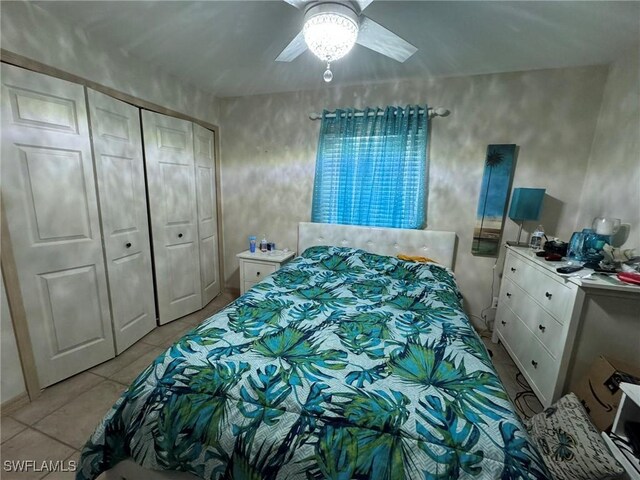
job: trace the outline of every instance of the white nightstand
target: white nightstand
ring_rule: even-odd
[[[624,425],[626,421],[639,421],[640,417],[640,385],[636,385],[627,383],[621,383],[620,387],[623,393],[615,418],[611,431],[612,434],[627,440],[626,434],[624,430]],[[636,457],[630,452],[626,454],[622,452],[611,436],[602,431],[602,436],[613,454],[616,458],[623,466],[627,474],[627,478],[634,480],[640,480],[640,458]]]
[[[295,252],[278,250],[264,253],[259,251],[252,253],[248,250],[236,255],[239,260],[240,276],[240,289],[242,294],[271,274],[279,269],[295,256]]]

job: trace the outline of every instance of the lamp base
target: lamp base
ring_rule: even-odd
[[[524,247],[529,246],[529,244],[524,242],[520,242],[521,235],[523,227],[523,222],[521,219],[519,226],[517,241],[508,241],[505,243],[509,246],[511,246]]]

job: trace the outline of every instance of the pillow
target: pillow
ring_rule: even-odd
[[[590,421],[584,408],[575,394],[570,393],[560,399],[553,405],[525,422],[526,428],[540,452],[548,468],[556,480],[591,480],[617,478],[625,471],[611,454],[600,434]]]

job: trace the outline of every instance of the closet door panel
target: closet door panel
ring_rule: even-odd
[[[142,110],[145,158],[148,187],[160,325],[202,308],[202,301],[200,271],[197,210],[193,144],[193,130],[190,122]]]
[[[196,166],[200,255],[202,294],[202,300],[203,306],[207,304],[220,293],[218,257],[216,193],[214,133],[194,123],[194,149]]]
[[[105,252],[113,318],[113,325],[117,353],[120,353],[156,327],[156,321],[145,184],[139,109],[101,93],[89,89],[88,93],[93,145],[104,236]]]
[[[11,66],[2,64],[2,152],[2,196],[16,264],[40,385],[48,386],[113,357],[114,348],[96,195],[84,90],[81,86]]]

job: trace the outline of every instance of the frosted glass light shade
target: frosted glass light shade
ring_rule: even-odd
[[[358,33],[358,25],[350,18],[335,12],[323,12],[308,18],[305,23],[303,29],[303,33],[305,41],[309,49],[319,58],[324,61],[329,62],[339,59],[346,55],[353,47],[356,41]]]

